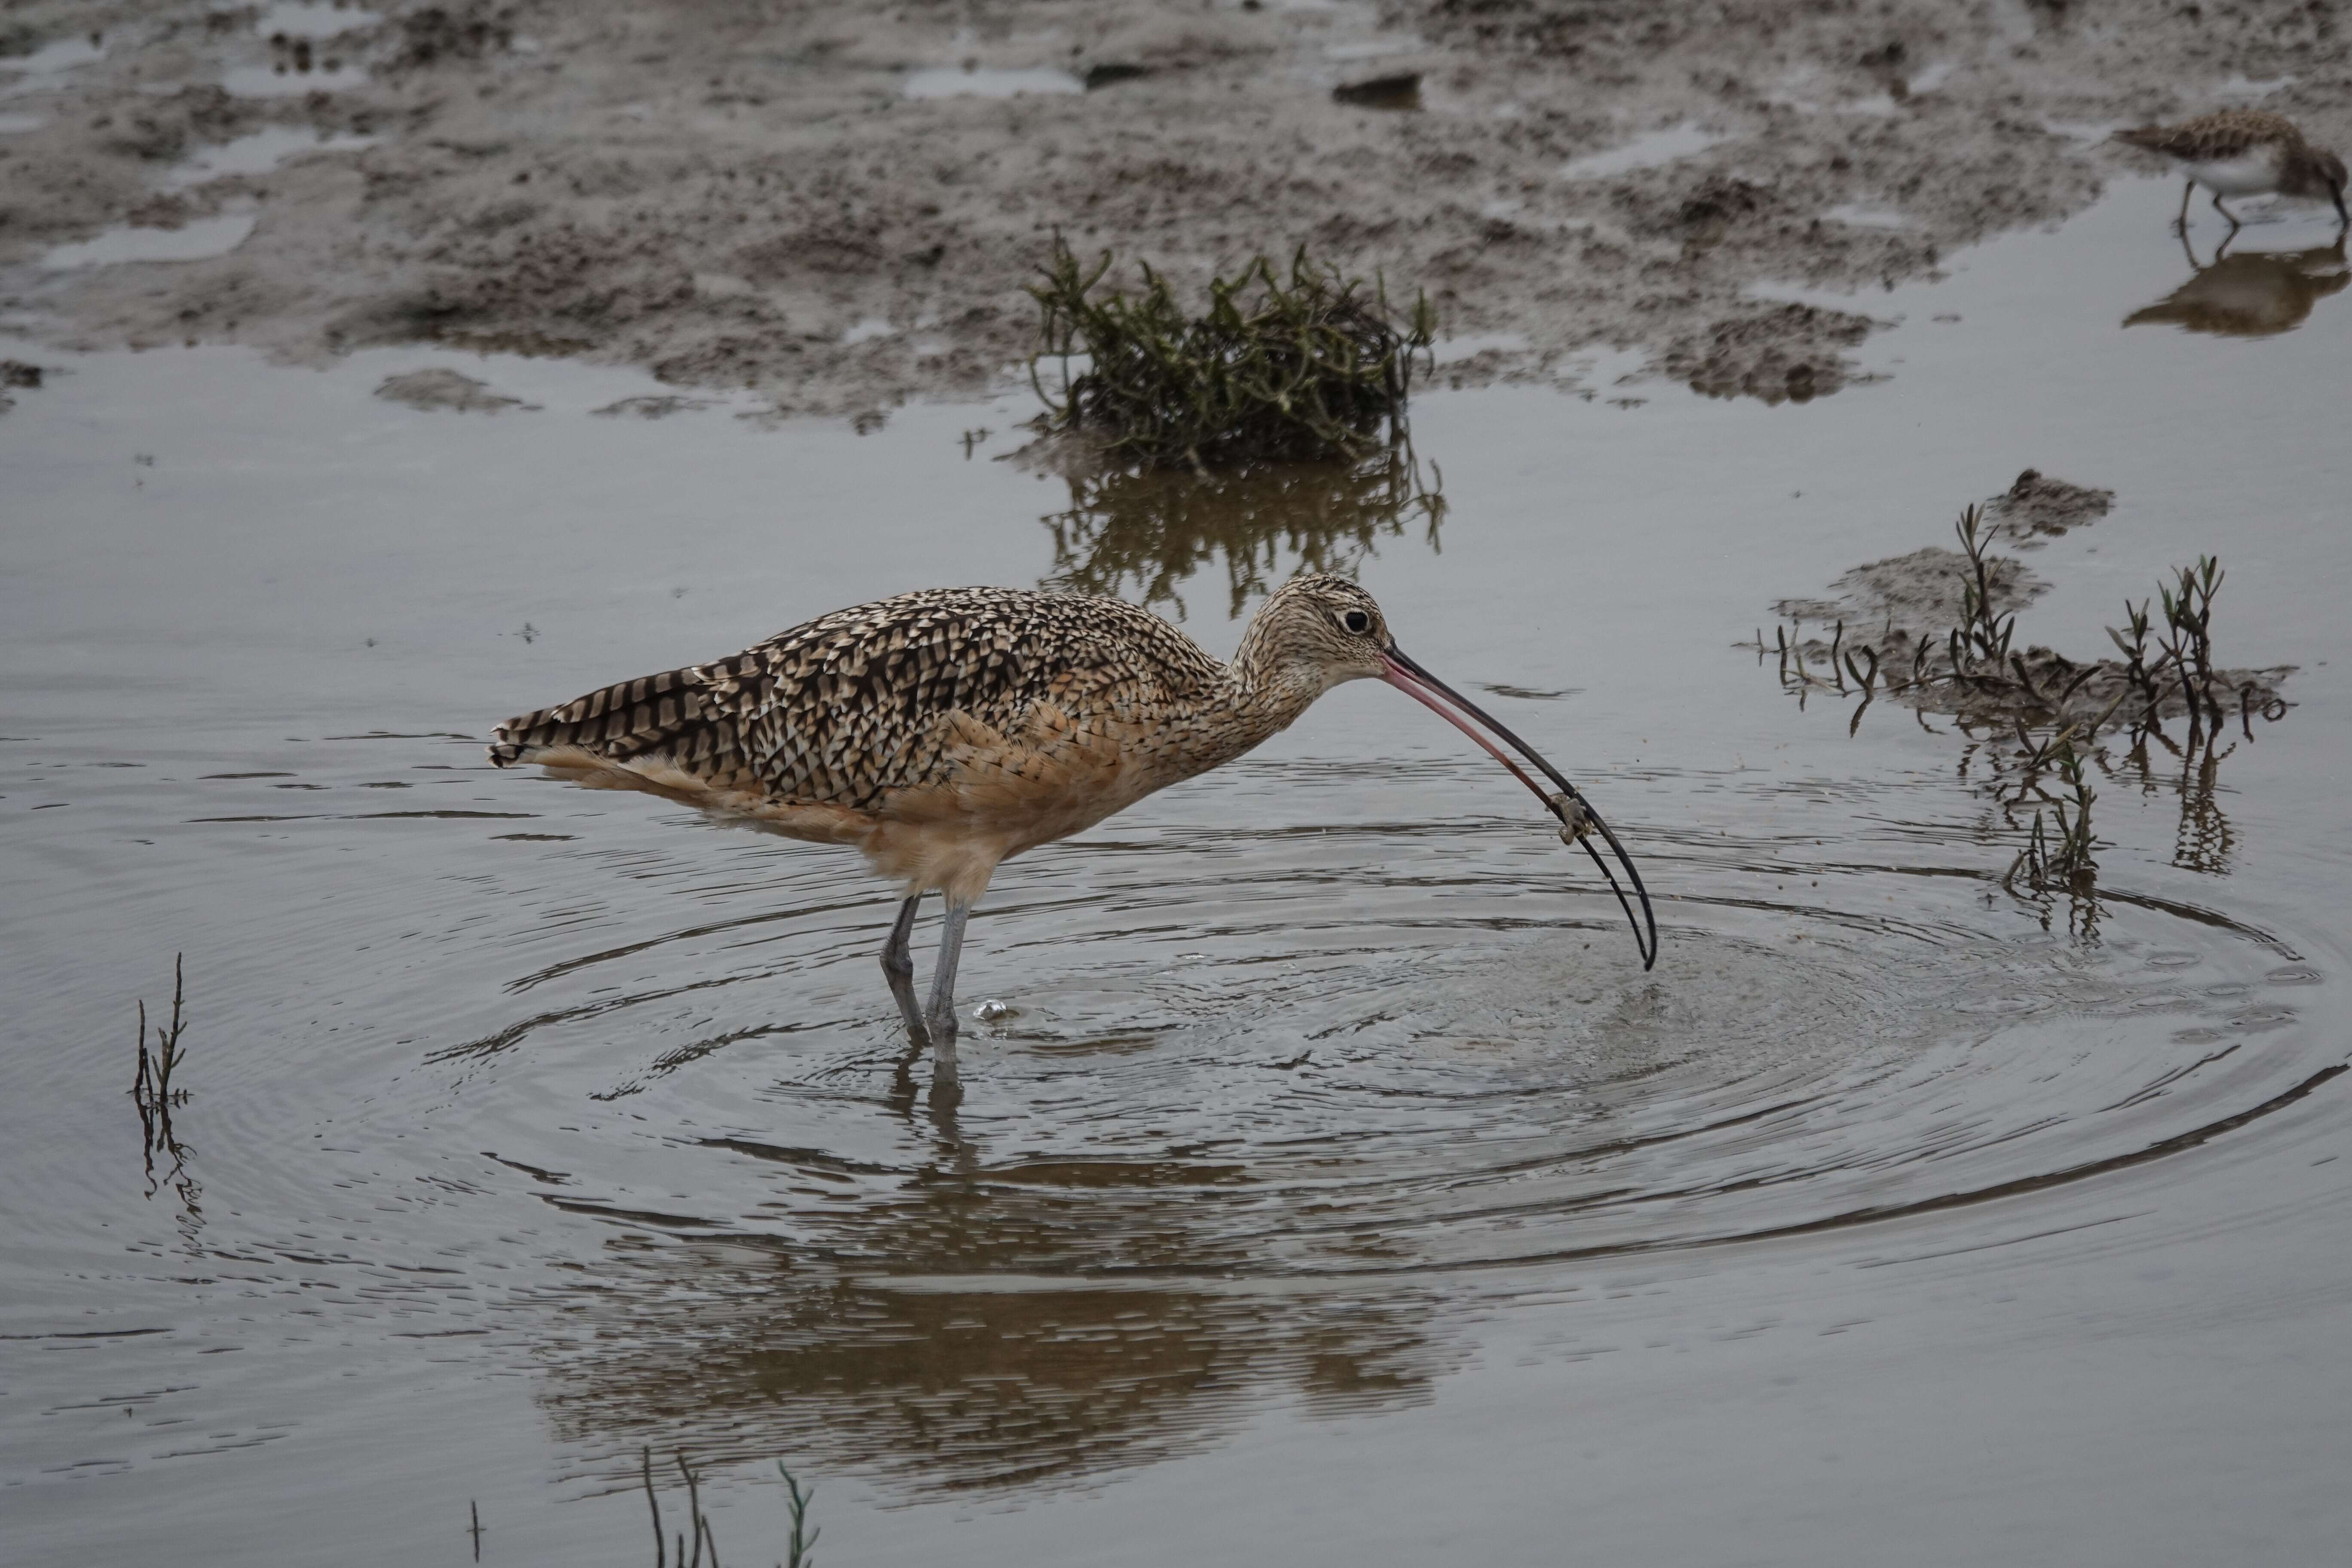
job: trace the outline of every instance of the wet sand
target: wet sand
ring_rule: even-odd
[[[2347,847],[2338,380],[2352,316],[2326,295],[2266,338],[2124,322],[2196,280],[2165,227],[2178,188],[2132,180],[2055,233],[2005,236],[1869,305],[1894,324],[1853,351],[1871,385],[1801,407],[1649,384],[1622,405],[1512,384],[1430,395],[1414,427],[1444,516],[1357,474],[1268,489],[1091,488],[1010,462],[1025,402],[908,406],[881,427],[769,418],[756,390],[646,420],[599,412],[673,395],[642,370],[412,345],[289,370],[234,346],[62,355],[0,422],[15,495],[0,599],[0,855],[12,998],[0,1033],[0,1485],[23,1560],[413,1563],[461,1553],[478,1502],[484,1562],[628,1561],[644,1547],[638,1454],[693,1455],[728,1561],[781,1556],[780,1458],[817,1484],[824,1551],[864,1562],[1555,1561],[1857,1563],[2325,1561],[2339,1542],[2352,1129],[2337,1023]],[[1591,790],[1658,890],[1665,953],[1644,976],[1613,905],[1495,769],[1391,691],[1349,686],[1253,757],[1007,868],[974,924],[965,987],[1013,1010],[967,1038],[960,1099],[905,1054],[872,962],[892,900],[836,852],[713,827],[663,804],[488,771],[486,723],[548,695],[730,648],[818,611],[927,582],[1097,580],[1157,601],[1222,653],[1262,584],[1314,553],[1360,571],[1417,658],[1496,709]],[[1780,601],[1917,546],[2028,468],[2115,493],[2095,522],[2038,536],[2033,635],[2084,648],[2168,567],[2218,550],[2231,573],[2215,626],[2230,665],[2288,667],[2289,713],[2190,762],[2101,753],[2096,888],[2083,901],[2002,888],[2021,830],[1996,802],[2003,737],[1893,706],[1794,699],[1743,644]],[[184,950],[191,1006],[182,1168],[146,1166],[127,1087],[133,1003],[158,1004]],[[2250,228],[2245,247],[2302,256],[2326,240],[2292,222]]]
[[[73,348],[237,342],[299,363],[419,339],[641,367],[678,389],[751,389],[772,409],[879,416],[908,399],[986,395],[1030,349],[1035,313],[1024,292],[1055,234],[1154,264],[1188,287],[1250,255],[1309,244],[1334,264],[1429,294],[1463,350],[1444,375],[1461,385],[1515,376],[1613,395],[1619,351],[1714,395],[1805,400],[1849,383],[1894,284],[1932,276],[1953,248],[2078,213],[2116,173],[2153,164],[2099,143],[2109,128],[2243,102],[2288,112],[2327,145],[2352,142],[2345,37],[2322,11],[2282,3],[2116,13],[2074,5],[1897,4],[1861,12],[1769,0],[1685,21],[1650,6],[1558,7],[1507,0],[1420,5],[1045,5],[655,9],[612,4],[425,7],[50,4],[10,13],[40,68],[0,75],[15,129],[0,135],[0,295],[14,330]],[[1335,88],[1405,73],[1420,84],[1389,109],[1336,100]],[[1857,291],[1817,306],[1758,300],[1759,281]],[[195,259],[97,265],[138,253]]]

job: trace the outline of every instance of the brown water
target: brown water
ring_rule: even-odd
[[[1905,319],[1864,351],[1892,379],[1802,406],[1514,388],[1428,397],[1415,428],[1447,503],[1434,526],[1381,476],[1197,497],[1070,486],[995,461],[1022,407],[907,409],[866,437],[835,424],[757,428],[723,406],[647,423],[589,411],[655,389],[631,375],[503,356],[462,366],[537,410],[425,414],[370,397],[383,377],[451,357],[380,352],[313,374],[213,350],[83,358],[0,420],[9,496],[0,549],[0,1500],[13,1563],[468,1562],[467,1502],[479,1500],[484,1563],[633,1563],[647,1555],[637,1453],[691,1454],[730,1562],[782,1555],[780,1458],[815,1480],[828,1562],[2182,1563],[2326,1561],[2341,1548],[2352,1269],[2341,890],[2352,840],[2341,605],[2352,581],[2338,388],[2352,319],[2305,258],[2281,267],[2269,335],[2122,321],[2189,281],[2158,182],[2128,185],[2057,234],[2013,236],[1864,308]],[[968,1033],[960,1097],[908,1058],[873,961],[892,902],[845,854],[714,827],[675,807],[488,770],[488,722],[607,679],[721,653],[824,609],[923,584],[1065,580],[1151,595],[1223,652],[1255,588],[1304,559],[1360,565],[1408,647],[1588,783],[1659,894],[1665,954],[1645,976],[1613,905],[1504,776],[1392,691],[1349,686],[1256,755],[1004,868],[972,929],[962,993],[1014,1010]],[[2216,622],[2229,663],[2295,665],[2288,717],[2240,734],[2210,773],[2105,759],[2094,921],[2000,888],[2020,838],[1985,790],[1990,751],[1895,706],[1794,705],[1734,642],[1856,563],[1945,542],[1951,514],[2030,467],[2118,491],[2114,513],[2038,551],[2028,636],[2084,655],[2169,565],[2217,550],[2231,572]],[[148,1170],[129,1099],[134,1001],[163,998],[183,949],[190,994],[184,1168]],[[2306,252],[2326,236],[2299,223],[2250,228],[2243,249]],[[2242,263],[2208,291],[2237,303],[2270,286]]]

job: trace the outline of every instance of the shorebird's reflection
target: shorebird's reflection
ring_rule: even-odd
[[[2269,336],[2294,330],[2309,317],[2317,300],[2344,289],[2352,276],[2347,270],[2345,237],[2341,233],[2332,246],[2291,253],[2250,251],[2232,254],[2225,239],[2211,261],[2200,265],[2185,233],[2180,239],[2194,275],[2163,300],[2132,313],[2122,323],[2126,328],[2148,323],[2172,324],[2190,331],[2241,337]]]
[[[750,1203],[743,1233],[661,1240],[634,1223],[561,1296],[541,1353],[550,1371],[541,1395],[560,1435],[630,1470],[641,1446],[692,1452],[702,1464],[788,1460],[799,1473],[879,1472],[908,1491],[1061,1485],[1186,1452],[1234,1428],[1253,1404],[1286,1397],[1311,1413],[1341,1414],[1422,1404],[1454,1358],[1433,1326],[1442,1304],[1433,1294],[1387,1281],[1375,1289],[1254,1287],[1247,1279],[1264,1247],[1237,1211],[1264,1200],[1248,1167],[1197,1154],[1048,1158],[995,1150],[968,1121],[953,1078],[923,1080],[913,1051],[898,1062],[881,1103],[928,1144],[907,1163],[874,1163],[730,1136],[707,1144],[770,1195]],[[760,1234],[770,1210],[793,1215],[785,1234]]]
[[[820,1275],[786,1255],[754,1262],[734,1248],[634,1245],[568,1312],[540,1397],[562,1437],[609,1455],[616,1474],[633,1469],[638,1444],[690,1449],[702,1463],[768,1465],[782,1456],[801,1474],[879,1473],[908,1492],[1057,1486],[1193,1450],[1230,1432],[1269,1394],[1285,1390],[1308,1410],[1339,1414],[1428,1402],[1433,1374],[1424,1326],[1393,1296],[1365,1304],[1184,1289],[1107,1288],[895,1289],[886,1280]]]

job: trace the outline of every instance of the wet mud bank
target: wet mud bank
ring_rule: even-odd
[[[2096,144],[2107,127],[2240,101],[2289,112],[2324,143],[2347,140],[2347,40],[2325,9],[2270,2],[2160,11],[2124,4],[1827,6],[1763,0],[1684,17],[1658,7],[1486,0],[1317,7],[1121,4],[1071,10],[1030,0],[946,6],[328,5],[63,5],[17,6],[0,63],[0,296],[16,331],[79,347],[236,342],[301,363],[419,338],[646,367],[679,388],[753,388],[775,410],[845,413],[986,392],[1034,345],[1036,310],[1023,291],[1060,233],[1076,247],[1151,261],[1186,289],[1253,253],[1307,244],[1337,267],[1430,291],[1448,335],[1494,342],[1447,368],[1449,381],[1590,379],[1591,348],[1637,349],[1651,368],[1715,395],[1802,401],[1844,385],[1876,321],[1868,303],[1797,308],[1752,297],[1759,281],[1868,290],[1931,274],[1952,247],[2077,211],[2135,157]]]

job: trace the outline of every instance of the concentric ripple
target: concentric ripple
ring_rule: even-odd
[[[703,1131],[677,1136],[660,1182],[698,1194],[691,1230],[743,1233],[890,1273],[1329,1275],[1478,1266],[1741,1238],[1962,1200],[2136,1156],[2293,1090],[2317,1071],[2288,1030],[2313,972],[2263,932],[2110,898],[2095,946],[2043,932],[1978,876],[1832,868],[1795,898],[1786,874],[1692,856],[1671,862],[1668,955],[1652,975],[1633,966],[1606,901],[1539,882],[1557,870],[1497,826],[1488,854],[1445,858],[1444,878],[1393,858],[1394,830],[1257,837],[1245,882],[1215,870],[1251,834],[1180,833],[1098,860],[1087,897],[1070,897],[1044,862],[975,926],[973,973],[1013,1009],[994,1026],[968,1026],[957,1092],[897,1044],[867,952],[884,904],[817,906],[766,922],[700,929],[528,977],[522,994],[583,993],[448,1055],[478,1065],[558,1032],[573,1071],[587,1055],[609,1065],[597,1099],[635,1101],[659,1086]],[[816,985],[836,1018],[775,1020],[778,976]],[[969,1196],[948,1232],[919,1220],[940,1182]],[[623,965],[660,973],[643,989],[595,984]],[[814,1184],[823,1206],[777,1201]]]
[[[1430,1324],[1461,1271],[1726,1245],[2011,1198],[2186,1151],[2285,1107],[2343,1068],[2297,1022],[2320,973],[2275,935],[2118,888],[2101,898],[2091,941],[2003,893],[1967,843],[1906,865],[1791,864],[1784,846],[1651,838],[1638,847],[1664,890],[1664,958],[1643,974],[1606,891],[1561,876],[1558,847],[1515,823],[1431,828],[1389,822],[1309,832],[1176,826],[1046,853],[1008,872],[972,933],[965,1005],[993,996],[1011,1013],[967,1030],[954,1084],[899,1042],[871,956],[889,901],[845,900],[833,864],[784,849],[752,913],[543,964],[510,982],[514,1022],[439,1055],[467,1096],[583,1082],[604,1118],[519,1161],[565,1173],[541,1195],[626,1233],[548,1345],[550,1408],[583,1442],[661,1429],[709,1451],[820,1450],[935,1486],[1036,1477],[1161,1452],[1211,1431],[1237,1387],[1286,1377],[1311,1398],[1345,1404],[1413,1399],[1451,1353]]]

